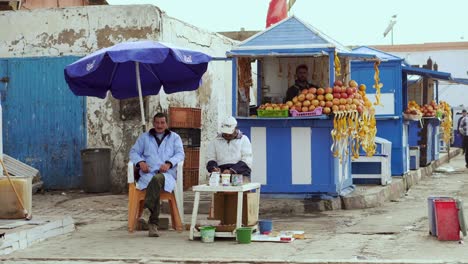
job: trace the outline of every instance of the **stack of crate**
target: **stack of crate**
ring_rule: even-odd
[[[169,125],[170,129],[180,135],[184,146],[185,156],[183,178],[183,187],[184,191],[187,190],[193,186],[198,185],[199,181],[200,146],[201,136],[201,109],[197,108],[191,108],[169,107]]]

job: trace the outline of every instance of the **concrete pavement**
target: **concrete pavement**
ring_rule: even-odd
[[[427,197],[431,195],[452,196],[467,200],[468,196],[468,173],[462,156],[456,156],[446,167],[452,167],[455,171],[448,173],[437,172],[414,185],[401,197],[393,198],[377,207],[354,210],[338,210],[315,212],[303,212],[295,211],[288,213],[264,212],[260,217],[274,219],[274,230],[305,230],[307,239],[285,244],[260,242],[243,245],[229,239],[217,240],[212,245],[188,240],[188,232],[163,231],[161,238],[148,238],[146,232],[126,233],[126,195],[111,195],[93,196],[77,193],[67,193],[67,195],[34,195],[33,210],[36,214],[70,214],[75,220],[77,229],[73,234],[49,239],[24,250],[20,250],[2,258],[3,263],[92,263],[272,263],[468,263],[468,249],[466,245],[457,241],[439,241],[428,234]],[[466,203],[463,210],[468,210]],[[200,219],[207,216],[201,215]]]

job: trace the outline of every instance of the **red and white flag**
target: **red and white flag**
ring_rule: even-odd
[[[269,4],[269,7],[267,15],[266,24],[266,28],[267,28],[276,23],[288,17],[288,5],[287,0],[271,0]]]

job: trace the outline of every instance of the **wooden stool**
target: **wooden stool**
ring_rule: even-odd
[[[134,232],[135,228],[138,218],[140,218],[143,212],[144,207],[144,203],[146,192],[146,190],[137,190],[135,183],[129,183],[128,213],[128,232]],[[176,199],[174,193],[170,193],[163,190],[160,195],[160,200],[169,202],[172,226],[175,230],[179,231],[183,231],[182,221],[177,206]]]

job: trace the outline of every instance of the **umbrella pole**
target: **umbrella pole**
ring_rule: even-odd
[[[136,71],[136,75],[137,85],[139,97],[140,105],[140,109],[142,122],[142,126],[143,132],[146,132],[146,125],[144,113],[143,97],[142,95],[141,82],[140,75],[139,62],[135,62]]]

